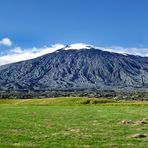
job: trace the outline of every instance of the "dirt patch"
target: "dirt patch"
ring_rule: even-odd
[[[83,145],[82,148],[90,148],[90,146],[88,145]]]
[[[77,133],[81,132],[80,131],[80,129],[70,129],[70,132]]]
[[[121,123],[124,124],[134,124],[134,122],[130,120],[122,120]]]
[[[77,134],[81,132],[80,129],[76,128],[69,128],[65,131],[69,133]]]
[[[144,118],[143,121],[148,121],[148,118]]]
[[[148,121],[141,121],[141,124],[148,124]]]
[[[137,125],[148,124],[148,121],[137,121],[133,124]]]
[[[121,123],[124,124],[132,124],[137,125],[148,124],[148,118],[145,118],[139,121],[135,121],[135,122],[131,120],[122,120]]]
[[[144,138],[148,136],[145,134],[133,134],[135,135],[131,135],[130,138]]]

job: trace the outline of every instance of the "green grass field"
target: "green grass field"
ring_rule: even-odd
[[[0,148],[27,147],[37,147],[66,148],[85,148],[89,147],[94,148],[106,148],[110,147],[127,148],[148,148],[148,137],[143,138],[132,138],[131,135],[136,134],[145,134],[148,136],[148,124],[142,124],[138,122],[142,121],[144,118],[148,118],[148,102],[136,102],[118,101],[103,99],[75,98],[50,98],[52,99],[16,100],[0,100]],[[131,123],[125,124],[122,123],[123,120],[131,120]]]

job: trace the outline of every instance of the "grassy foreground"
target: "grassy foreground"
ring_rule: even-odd
[[[56,98],[54,99],[45,99],[41,100],[37,99],[33,100],[0,100],[0,147],[6,147],[10,148],[17,147],[40,147],[65,148],[70,147],[77,148],[85,148],[90,147],[95,148],[102,147],[106,148],[111,147],[144,148],[148,147],[148,137],[142,138],[132,138],[131,135],[139,133],[148,135],[148,124],[138,124],[143,118],[148,118],[148,104],[145,102],[132,102],[118,101],[103,99],[75,98]],[[127,124],[122,123],[123,120],[132,121]]]

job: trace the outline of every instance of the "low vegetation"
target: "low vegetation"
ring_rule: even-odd
[[[43,99],[44,98],[48,98],[65,97],[79,97],[96,98],[105,98],[117,100],[131,100],[144,101],[148,101],[148,90],[134,90],[136,91],[128,90],[95,90],[97,89],[93,90],[93,89],[91,90],[51,90],[46,91],[44,90],[40,91],[36,90],[30,91],[24,90],[20,91],[6,90],[4,91],[0,90],[0,99],[26,99],[39,98]]]
[[[148,114],[148,102],[126,101],[118,101],[109,99],[83,98],[66,98],[60,98],[38,99],[19,99],[15,100],[13,99],[9,100],[9,99],[0,100],[0,143],[0,147],[4,148],[17,147],[58,147],[62,148],[71,147],[73,148],[78,147],[78,148],[97,147],[103,148],[108,147],[118,147],[116,148],[133,147],[144,148],[148,147],[148,126],[147,122]]]

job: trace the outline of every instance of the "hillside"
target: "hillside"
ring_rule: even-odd
[[[60,89],[64,90],[69,89],[103,89],[136,88],[148,88],[148,57],[143,57],[131,55],[127,55],[109,52],[100,50],[90,46],[83,47],[82,49],[74,49],[70,46],[67,46],[64,48],[37,58],[29,60],[6,65],[0,67],[0,89],[3,90],[51,90]]]

